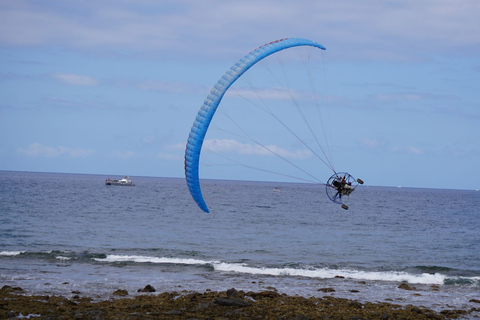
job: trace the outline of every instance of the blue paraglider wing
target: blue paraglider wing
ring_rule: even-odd
[[[190,192],[193,198],[199,207],[206,212],[209,212],[201,191],[199,179],[199,165],[200,155],[203,143],[207,130],[218,106],[226,92],[235,81],[250,68],[259,61],[272,54],[285,49],[301,46],[310,46],[325,50],[324,46],[310,40],[298,38],[285,38],[264,45],[256,49],[245,56],[241,59],[228,70],[215,85],[210,92],[200,109],[197,115],[190,132],[186,148],[185,157],[185,172],[187,184]]]

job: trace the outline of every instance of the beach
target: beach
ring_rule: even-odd
[[[389,302],[375,303],[366,302],[362,303],[355,300],[336,298],[330,296],[314,297],[289,296],[272,290],[257,292],[246,292],[233,289],[219,292],[207,290],[203,293],[195,292],[170,292],[156,293],[152,286],[147,285],[141,290],[142,294],[130,297],[126,290],[116,290],[113,294],[114,298],[103,300],[97,300],[91,297],[84,296],[79,292],[72,292],[72,297],[41,295],[29,295],[20,287],[3,286],[0,290],[0,318],[69,319],[299,319],[449,319],[478,317],[479,307],[468,310],[445,310],[438,312],[422,307],[410,305],[403,306]]]

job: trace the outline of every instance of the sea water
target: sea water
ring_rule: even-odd
[[[202,180],[202,189],[211,212],[207,214],[198,208],[190,196],[184,180],[175,178],[132,177],[136,186],[105,186],[105,178],[123,178],[113,176],[0,171],[0,285],[19,286],[29,293],[91,296],[100,299],[109,297],[116,289],[126,289],[132,296],[149,283],[158,291],[181,292],[235,289],[249,291],[273,290],[291,295],[312,296],[332,296],[372,302],[387,301],[398,304],[422,305],[437,310],[479,308],[480,292],[480,192],[467,190],[441,190],[360,186],[348,199],[349,210],[344,210],[327,199],[324,185],[312,184]],[[413,291],[397,288],[406,282]]]

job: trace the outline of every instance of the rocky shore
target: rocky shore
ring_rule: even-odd
[[[137,290],[142,294],[131,297],[124,289],[113,292],[114,298],[100,301],[84,296],[79,292],[72,292],[72,298],[42,295],[28,295],[20,287],[3,286],[0,290],[0,319],[28,318],[33,319],[280,319],[294,319],[298,320],[317,319],[443,319],[468,318],[480,311],[475,308],[471,310],[447,310],[436,312],[425,308],[408,305],[402,306],[389,303],[361,303],[357,301],[327,296],[319,298],[309,298],[280,294],[274,291],[245,292],[232,289],[220,292],[206,291],[205,293],[175,292],[156,293],[152,286],[147,285],[145,288]]]

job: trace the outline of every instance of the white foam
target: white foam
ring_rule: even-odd
[[[2,251],[1,253],[0,251],[0,256],[14,256],[19,255],[25,252],[26,251]]]
[[[63,256],[56,256],[56,259],[63,260],[71,260],[71,258]]]
[[[107,255],[106,258],[92,258],[96,261],[103,262],[125,262],[148,263],[152,263],[175,264],[200,265],[210,264],[214,261],[207,261],[196,259],[179,258],[161,257],[142,256],[130,255]]]
[[[348,279],[363,280],[386,281],[397,281],[422,284],[443,284],[446,277],[441,274],[430,274],[426,273],[418,274],[413,274],[402,272],[388,271],[390,272],[363,271],[348,269],[333,269],[325,268],[307,269],[285,268],[260,268],[250,267],[243,264],[218,263],[214,265],[215,270],[229,272],[235,272],[261,275],[284,276],[296,276],[326,279],[324,278],[344,277]]]
[[[147,263],[170,264],[201,265],[212,265],[215,271],[238,273],[257,275],[284,276],[296,276],[312,278],[326,279],[338,277],[343,277],[347,279],[362,280],[404,282],[422,284],[443,284],[446,278],[445,275],[437,273],[433,274],[427,273],[417,274],[395,271],[366,271],[351,269],[310,268],[279,268],[253,267],[246,264],[219,262],[221,261],[209,261],[197,259],[181,258],[144,256],[132,255],[107,255],[106,258],[92,258],[96,261],[103,262],[126,262]]]

